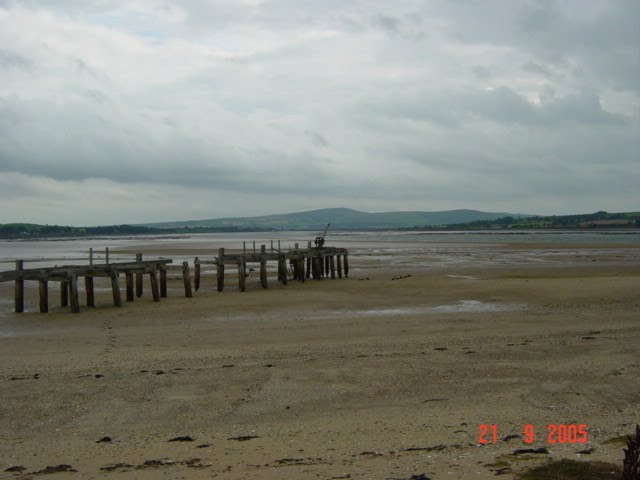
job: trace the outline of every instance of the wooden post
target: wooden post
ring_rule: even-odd
[[[253,243],[253,253],[256,253],[256,244],[254,240]]]
[[[342,257],[339,253],[336,257],[337,268],[338,278],[342,278]]]
[[[311,257],[306,257],[306,278],[310,278],[312,270],[312,264]]]
[[[270,253],[273,253],[274,250],[273,245],[273,240],[271,240],[270,243]]]
[[[281,250],[281,244],[279,239],[278,241],[278,252],[282,251]]]
[[[72,313],[79,313],[80,309],[78,296],[77,279],[77,275],[70,275],[68,280],[69,290],[71,309]]]
[[[286,259],[284,254],[280,254],[278,262],[280,268],[282,273],[282,276],[280,280],[282,284],[287,285],[288,283],[288,274],[287,270]]]
[[[85,276],[85,287],[87,306],[90,307],[95,307],[94,284],[93,277],[89,276]]]
[[[194,261],[194,287],[196,291],[198,291],[200,287],[201,267],[198,257],[196,257]]]
[[[345,253],[344,256],[344,269],[345,277],[349,278],[348,277],[349,268],[348,259],[348,254]]]
[[[184,261],[182,265],[183,279],[184,286],[185,292],[185,298],[192,298],[193,296],[190,276],[189,265],[187,261]]]
[[[312,260],[312,275],[313,279],[318,280],[320,280],[320,258],[316,256],[314,256]]]
[[[138,297],[142,297],[143,293],[143,273],[136,273],[136,296]],[[143,254],[140,253],[136,254],[136,262],[141,262],[142,260],[142,255]]]
[[[40,306],[39,304],[40,309],[40,313],[48,313],[48,284],[47,280],[39,280],[39,286]]]
[[[93,267],[93,248],[90,248],[89,253],[89,263],[90,267]]]
[[[245,260],[243,256],[239,261],[238,266],[238,279],[239,291],[244,292],[246,288],[246,281],[245,264]]]
[[[113,270],[111,273],[111,281],[113,298],[114,302],[114,306],[121,307],[122,305],[119,283],[119,275],[117,271]]]
[[[63,279],[60,283],[60,302],[62,307],[67,307],[69,304],[69,298],[68,291],[69,293],[68,281]]]
[[[246,255],[246,241],[243,241],[243,257],[247,256]]]
[[[324,257],[324,271],[325,277],[328,277],[330,272],[330,262],[329,257]]]
[[[109,263],[109,247],[105,247],[105,259],[107,266]]]
[[[160,297],[163,298],[167,298],[167,273],[166,266],[161,264],[159,268],[160,272]]]
[[[149,271],[150,283],[152,294],[152,298],[154,302],[158,302],[160,301],[159,290],[158,278],[157,274],[157,270],[154,268]]]
[[[217,290],[222,293],[224,286],[224,259],[223,261],[224,253],[225,248],[220,248],[218,253],[217,264]]]
[[[333,255],[327,258],[329,258],[329,263],[330,269],[331,279],[335,279],[336,278],[335,263],[335,259]]]
[[[299,245],[296,241],[295,246],[295,251],[297,252],[299,249]]]
[[[24,312],[24,280],[19,275],[21,274],[17,273],[18,276],[15,281],[15,312],[20,313]],[[24,262],[23,260],[15,260],[15,270],[19,272],[19,271],[23,270]]]
[[[268,288],[267,279],[267,264],[265,254],[266,256],[266,246],[261,244],[261,249],[260,272],[260,282],[263,288]]]
[[[298,260],[299,264],[298,269],[299,267],[299,275],[298,280],[299,280],[304,283],[305,281],[305,261],[304,257],[303,257]]]
[[[126,301],[130,302],[134,301],[134,274],[131,272],[126,272],[125,274],[126,288]]]

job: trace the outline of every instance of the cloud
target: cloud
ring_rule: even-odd
[[[51,215],[63,208],[74,213],[77,224],[90,221],[93,213],[65,187],[100,197],[101,216],[121,222],[154,220],[259,214],[327,206],[348,206],[367,210],[468,208],[544,212],[633,209],[639,199],[630,182],[638,179],[639,71],[638,64],[637,2],[447,2],[375,4],[360,1],[296,2],[288,0],[249,2],[196,1],[183,3],[67,0],[55,3],[27,0],[0,3],[0,176],[23,182],[22,201],[3,196],[4,211],[25,219],[39,217],[35,202],[24,198],[50,198],[59,210],[41,207]],[[155,190],[195,199],[177,208],[151,194]],[[122,206],[133,199],[146,206],[135,213]]]

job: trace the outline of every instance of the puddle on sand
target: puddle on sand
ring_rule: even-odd
[[[451,275],[445,275],[446,277],[458,279],[477,280],[478,278],[473,276],[465,275],[453,275],[449,274]]]
[[[418,315],[428,313],[464,313],[487,312],[493,312],[517,310],[521,310],[525,306],[518,304],[514,304],[491,302],[485,302],[474,300],[463,300],[454,304],[442,305],[430,307],[396,308],[387,308],[360,310],[351,311],[347,310],[333,312],[332,317],[339,316],[372,317],[402,315]]]

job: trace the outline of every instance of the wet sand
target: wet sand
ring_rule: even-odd
[[[263,290],[252,275],[243,294],[237,291],[231,277],[223,294],[214,291],[214,277],[206,277],[194,299],[184,299],[178,278],[170,283],[169,298],[153,304],[147,289],[143,297],[118,309],[111,307],[108,286],[97,281],[97,307],[74,315],[56,306],[49,314],[11,312],[12,284],[0,284],[0,362],[0,478],[133,478],[406,479],[423,474],[430,479],[469,479],[510,478],[527,466],[559,458],[621,462],[622,446],[606,441],[630,432],[640,419],[640,267],[638,246],[532,245],[448,247],[428,252],[354,251],[350,278],[278,285],[272,275],[269,289]],[[549,443],[548,424],[587,424],[589,443]],[[480,424],[496,424],[498,442],[479,445]],[[37,285],[29,285],[27,309],[35,311]],[[523,443],[524,425],[535,426],[535,442]],[[548,453],[510,455],[516,450],[545,448]],[[52,306],[58,294],[51,288]]]

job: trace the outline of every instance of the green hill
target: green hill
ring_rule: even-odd
[[[290,230],[318,230],[323,228],[327,223],[331,223],[331,229],[367,229],[390,228],[405,228],[465,223],[481,220],[491,220],[514,214],[484,212],[473,210],[456,210],[432,212],[411,211],[371,213],[345,208],[330,208],[324,209],[283,214],[253,217],[235,217],[201,220],[180,221],[143,224],[144,227],[157,228],[227,227]]]

